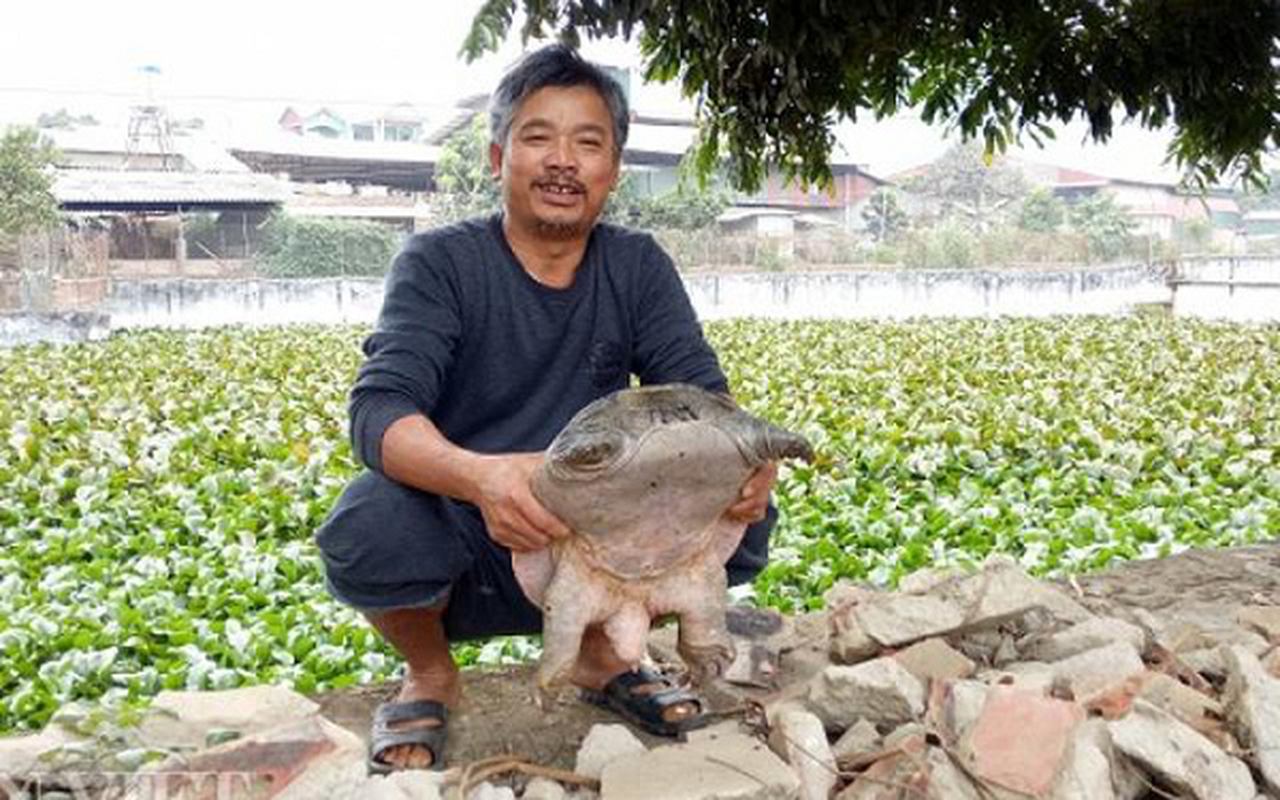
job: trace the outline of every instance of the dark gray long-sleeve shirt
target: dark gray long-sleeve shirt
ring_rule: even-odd
[[[646,384],[680,381],[727,392],[727,381],[703,334],[672,261],[650,236],[607,224],[596,225],[572,286],[560,290],[539,284],[524,271],[503,236],[500,215],[413,236],[396,259],[386,282],[384,304],[375,330],[363,344],[366,356],[350,398],[351,435],[355,453],[370,469],[381,470],[381,441],[388,427],[403,416],[422,412],[455,444],[481,453],[543,450],[575,412],[593,400],[627,386],[632,373]]]

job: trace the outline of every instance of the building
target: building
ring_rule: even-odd
[[[1223,233],[1215,236],[1229,242],[1243,223],[1242,211],[1235,199],[1224,192],[1212,192],[1202,197],[1171,183],[1106,177],[1074,169],[1026,164],[1023,171],[1032,182],[1050,189],[1058,196],[1070,202],[1101,193],[1109,195],[1134,223],[1134,234],[1168,241],[1180,237],[1189,224],[1200,223]]]

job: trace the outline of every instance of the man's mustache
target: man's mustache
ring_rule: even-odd
[[[552,176],[545,176],[539,178],[534,181],[534,186],[538,188],[548,187],[567,188],[573,191],[582,193],[586,193],[586,187],[581,182],[571,178]]]

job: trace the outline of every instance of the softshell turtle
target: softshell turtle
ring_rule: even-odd
[[[768,461],[791,457],[813,460],[812,448],[804,438],[774,426],[739,409],[728,397],[682,383],[620,390],[583,408],[553,441],[531,485],[538,500],[572,529],[574,534],[539,552],[514,554],[513,565],[524,592],[544,610],[544,648],[537,685],[545,691],[567,680],[577,659],[584,630],[599,623],[620,657],[637,666],[643,655],[652,618],[670,614],[679,617],[678,651],[697,681],[719,675],[734,655],[725,624],[727,578],[724,566],[740,542],[747,525],[724,519],[723,512],[736,501],[747,477]]]

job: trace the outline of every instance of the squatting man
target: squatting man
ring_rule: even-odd
[[[538,550],[571,533],[531,495],[530,479],[549,443],[579,409],[639,378],[642,384],[681,382],[728,394],[728,382],[703,334],[672,261],[649,235],[597,221],[618,178],[630,120],[627,100],[616,81],[569,49],[556,45],[530,53],[504,76],[491,99],[489,161],[502,190],[502,212],[412,237],[395,259],[387,278],[383,306],[349,399],[354,453],[368,468],[348,486],[317,535],[331,593],[361,612],[406,661],[406,673],[398,697],[376,709],[371,738],[370,767],[373,771],[441,766],[449,711],[459,699],[459,674],[449,652],[449,642],[541,630],[541,611],[523,595],[511,571],[511,553]],[[591,698],[650,730],[670,734],[698,724],[705,713],[698,696],[648,667],[630,670],[597,627],[588,630],[571,680]],[[771,462],[751,475],[726,516],[751,525],[726,567],[731,585],[748,581],[766,564],[768,535],[777,516],[768,499],[777,469]]]

